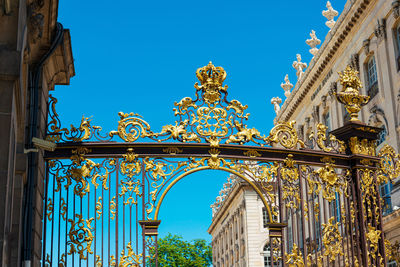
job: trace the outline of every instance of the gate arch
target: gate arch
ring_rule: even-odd
[[[250,115],[244,111],[248,108],[236,100],[227,100],[227,86],[222,86],[227,74],[222,67],[216,67],[210,62],[207,66],[197,69],[196,75],[200,82],[195,84],[195,98],[186,97],[175,103],[174,113],[177,119],[174,123],[164,126],[160,132],[154,132],[148,123],[138,114],[120,112],[117,129],[104,134],[101,127],[93,125],[91,119],[83,117],[78,127],[63,128],[55,108],[56,99],[50,96],[47,140],[57,143],[55,151],[46,151],[47,173],[44,208],[43,266],[52,265],[67,266],[73,262],[96,266],[146,266],[146,262],[154,261],[157,266],[157,257],[150,251],[157,251],[158,215],[163,199],[171,188],[181,179],[191,173],[208,169],[223,170],[234,174],[247,181],[262,199],[270,217],[269,232],[273,266],[287,265],[304,266],[315,263],[319,266],[346,265],[350,264],[365,266],[386,264],[385,243],[382,228],[382,220],[379,194],[376,190],[377,185],[397,177],[400,173],[399,157],[391,147],[385,146],[377,157],[375,153],[375,142],[380,129],[357,122],[357,113],[368,98],[359,94],[360,83],[356,72],[348,68],[341,75],[342,91],[337,94],[338,100],[344,103],[353,120],[327,137],[325,125],[317,124],[317,132],[310,137],[309,147],[299,138],[294,126],[295,122],[278,122],[267,136],[245,124]]]
[[[271,214],[270,207],[271,203],[269,203],[263,194],[260,190],[249,178],[242,174],[238,172],[236,172],[228,168],[227,168],[221,167],[223,168],[219,168],[216,170],[220,170],[236,175],[248,183],[261,199],[268,213],[268,214],[270,221],[273,221],[272,212]],[[162,203],[165,197],[171,188],[178,182],[182,179],[191,174],[202,170],[210,170],[213,168],[209,167],[199,167],[201,168],[191,170],[181,175],[172,181],[168,186],[163,192],[160,198],[156,207],[155,214],[155,220],[159,219],[158,218],[158,214]]]

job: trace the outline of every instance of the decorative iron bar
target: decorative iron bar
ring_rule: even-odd
[[[44,209],[43,266],[157,266],[157,240],[160,208],[164,198],[175,183],[192,173],[204,170],[223,170],[246,180],[262,199],[268,214],[272,266],[384,266],[388,258],[395,258],[393,246],[383,237],[381,203],[378,186],[400,175],[399,155],[387,145],[375,156],[375,141],[380,129],[364,125],[356,121],[356,114],[366,100],[358,92],[359,86],[357,73],[348,68],[341,76],[343,91],[337,94],[352,116],[352,122],[328,135],[324,125],[317,125],[317,132],[310,136],[311,143],[307,146],[298,136],[293,122],[280,122],[265,136],[254,128],[248,128],[245,122],[250,115],[244,112],[248,108],[236,100],[227,101],[227,86],[221,86],[227,73],[221,68],[210,64],[196,71],[202,85],[195,84],[196,100],[187,97],[175,104],[174,112],[178,119],[174,124],[164,126],[161,132],[153,132],[149,124],[136,113],[120,113],[117,130],[103,134],[100,126],[91,126],[91,119],[83,117],[79,127],[63,128],[55,109],[56,99],[51,96],[47,139],[57,143],[56,151],[46,153],[47,169]],[[116,135],[125,142],[114,142]]]

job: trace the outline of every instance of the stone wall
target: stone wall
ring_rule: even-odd
[[[39,62],[49,50],[56,36],[58,1],[42,1],[38,0],[28,1],[21,0],[17,1],[5,0],[0,3],[0,156],[0,266],[21,266],[21,262],[26,261],[31,262],[31,266],[40,266],[41,252],[43,204],[44,190],[45,164],[43,157],[43,151],[32,146],[29,133],[32,128],[30,113],[38,119],[34,137],[44,139],[46,130],[48,92],[54,89],[55,84],[68,84],[70,77],[74,76],[74,71],[69,30],[63,30],[64,36],[63,40],[44,62],[41,74],[39,78],[39,86],[35,90],[30,83],[29,75],[33,73]],[[30,105],[33,90],[38,92],[37,110]],[[28,197],[28,183],[32,188],[32,196]],[[22,247],[31,249],[24,251]]]

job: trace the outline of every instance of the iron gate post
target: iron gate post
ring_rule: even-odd
[[[349,184],[351,195],[355,204],[355,212],[358,223],[359,236],[357,241],[361,254],[358,258],[361,259],[362,266],[381,266],[378,258],[382,259],[382,263],[386,266],[382,220],[382,214],[380,202],[380,195],[377,189],[376,171],[379,161],[376,155],[376,141],[382,129],[366,125],[359,121],[349,121],[343,126],[331,132],[335,136],[340,140],[345,142],[347,146],[346,154],[350,156],[351,180]],[[372,235],[377,235],[377,251],[372,251],[374,240]],[[373,184],[368,184],[364,181],[368,176],[373,180]],[[367,201],[371,198],[375,198],[376,202],[371,203]],[[373,253],[376,257],[371,257]]]
[[[161,222],[161,220],[141,220],[137,222],[141,225],[144,242],[143,253],[143,267],[147,266],[146,265],[146,259],[145,261],[146,255],[145,256],[146,247],[145,249],[146,243],[146,237],[154,237],[155,239],[155,245],[154,249],[155,249],[154,253],[155,261],[155,267],[158,267],[158,243],[157,245],[158,239],[158,228]]]

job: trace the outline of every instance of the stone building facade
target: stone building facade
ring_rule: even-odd
[[[221,191],[220,196],[216,199],[218,204],[213,206],[213,220],[207,232],[212,236],[212,244],[213,266],[218,267],[228,267],[264,266],[264,263],[271,259],[268,246],[268,240],[267,218],[263,203],[257,194],[248,184],[237,177],[231,175]]]
[[[312,59],[308,67],[297,81],[292,92],[287,96],[278,112],[274,122],[296,120],[297,128],[303,140],[307,143],[310,133],[317,132],[316,125],[320,123],[325,124],[329,132],[342,126],[349,120],[349,116],[343,105],[336,100],[334,93],[341,90],[338,72],[343,71],[349,65],[356,69],[363,84],[361,93],[370,96],[370,102],[363,107],[359,115],[360,120],[368,125],[380,127],[383,129],[377,142],[377,152],[387,143],[400,152],[400,16],[400,1],[379,0],[375,1],[356,0],[352,1],[348,0],[342,13],[326,37],[318,51]],[[380,191],[384,202],[383,219],[386,238],[393,243],[400,240],[400,181],[398,178],[393,185],[389,183],[381,186]]]
[[[301,55],[297,55],[292,67],[296,70],[297,81],[292,85],[287,74],[281,86],[285,93],[284,101],[278,97],[271,98],[276,114],[275,123],[282,121],[296,121],[297,130],[303,142],[309,142],[309,134],[317,132],[316,125],[320,123],[327,126],[328,132],[343,126],[350,118],[343,105],[337,101],[334,93],[341,90],[338,72],[342,71],[349,65],[358,71],[363,85],[361,93],[370,96],[370,102],[363,107],[359,115],[360,120],[367,124],[383,128],[377,143],[377,150],[388,144],[400,152],[400,1],[378,0],[348,0],[341,15],[334,21],[338,14],[329,2],[323,14],[328,20],[326,24],[330,29],[320,47],[316,47],[322,42],[316,38],[316,33],[312,31],[306,43],[311,46],[310,53],[314,56],[309,63],[302,62]],[[242,201],[246,204],[241,212],[245,214],[246,222],[244,232],[248,238],[252,235],[258,235],[258,240],[254,242],[259,247],[248,248],[248,255],[246,259],[246,266],[268,266],[268,258],[263,256],[268,254],[268,247],[265,247],[267,240],[262,240],[265,230],[261,227],[263,220],[262,203],[245,190],[234,189],[228,192],[226,197],[227,203],[223,203],[215,214],[209,231],[213,238],[214,262],[219,266],[245,266],[243,265],[223,265],[222,260],[230,259],[228,251],[220,252],[222,244],[231,238],[229,234],[229,219],[232,213],[236,211],[238,206],[234,204]],[[386,238],[393,244],[400,240],[400,182],[398,178],[393,184],[389,183],[382,185],[379,189],[384,202],[383,215],[383,226]],[[246,199],[254,199],[253,204],[248,203]],[[392,261],[388,266],[397,266]],[[249,255],[254,255],[254,259]]]
[[[45,146],[37,145],[45,138],[47,115],[48,92],[54,89],[55,85],[68,85],[71,77],[75,75],[69,30],[65,29],[57,22],[58,8],[58,1],[28,0],[5,0],[0,2],[0,181],[0,266],[40,266],[41,255],[43,203],[45,171],[43,156]],[[31,140],[36,137],[36,143]]]

